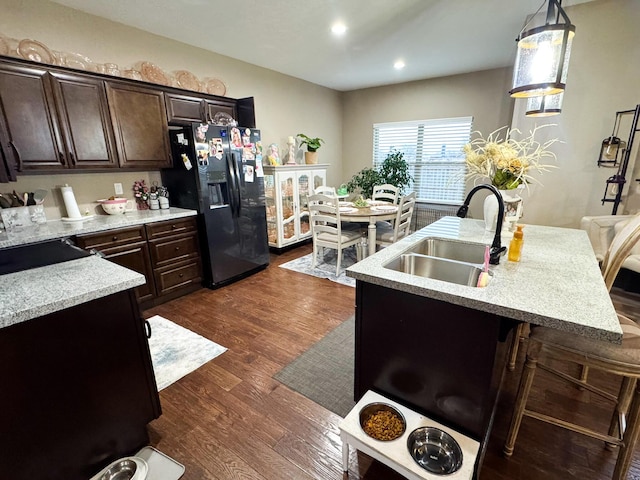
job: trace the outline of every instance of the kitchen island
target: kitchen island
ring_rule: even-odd
[[[622,332],[588,238],[585,231],[532,225],[525,227],[525,242],[520,263],[508,262],[504,255],[499,265],[491,266],[492,277],[488,287],[480,288],[441,281],[387,268],[401,255],[411,251],[428,237],[490,245],[494,235],[485,231],[484,221],[446,217],[349,268],[347,274],[356,279],[356,339],[354,396],[357,401],[370,389],[481,443],[474,467],[474,478],[478,476],[496,408],[510,336],[519,322],[527,322],[619,344]],[[511,236],[501,239],[507,246]]]
[[[162,414],[147,339],[151,333],[141,316],[133,289],[146,281],[144,275],[68,245],[82,254],[79,258],[21,271],[0,275],[3,287],[0,291],[0,382],[3,386],[0,405],[0,472],[15,480],[39,478],[58,479],[87,479],[112,460],[131,454],[148,443],[147,424]],[[44,249],[52,239],[195,215],[191,210],[173,209],[159,212],[142,211],[124,215],[99,217],[79,224],[66,224],[56,221],[0,236],[0,246],[18,256],[22,247],[40,241]]]

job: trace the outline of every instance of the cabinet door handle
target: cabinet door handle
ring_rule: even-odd
[[[112,238],[112,242],[113,240],[114,242],[118,240],[118,237],[117,236],[113,236]]]
[[[18,171],[22,171],[23,167],[22,159],[18,149],[17,148],[17,147],[13,141],[10,141],[9,144],[12,148],[14,151],[17,158],[18,164],[18,168],[17,166]]]
[[[177,229],[178,227],[178,226],[174,224],[170,227],[173,229]]]
[[[59,160],[62,165],[66,165],[66,161],[64,156],[62,152],[60,151],[58,152],[59,156]]]
[[[149,324],[148,320],[144,320],[145,329],[146,333],[146,337],[149,339],[152,335],[152,331],[150,323]]]
[[[180,249],[180,247],[175,247],[175,251],[179,251]]]
[[[76,165],[76,161],[73,153],[72,152],[68,155],[70,155],[70,159],[72,164],[75,165]]]
[[[181,272],[179,275],[179,278],[183,278],[184,276],[183,272],[182,274]]]

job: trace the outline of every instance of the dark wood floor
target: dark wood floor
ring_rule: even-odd
[[[164,414],[149,426],[151,444],[186,466],[184,480],[209,479],[229,480],[238,479],[294,480],[342,478],[340,441],[338,427],[341,418],[272,379],[274,374],[351,315],[354,311],[355,289],[280,268],[280,264],[311,251],[307,245],[273,257],[267,269],[246,279],[215,291],[204,289],[144,312],[145,318],[159,314],[227,347],[228,351],[159,393]],[[503,392],[480,479],[487,480],[610,479],[616,453],[605,450],[602,443],[531,419],[524,419],[514,455],[506,460],[501,453],[526,346],[521,348],[516,372],[506,372]],[[565,413],[568,419],[581,419],[606,431],[610,416],[609,405],[589,393],[565,385],[540,371],[532,395],[532,408]],[[388,468],[351,449],[349,478],[368,480],[399,480],[403,478]],[[615,293],[614,300],[622,310],[640,317],[640,297]],[[591,378],[614,391],[617,381],[592,371]],[[640,455],[636,455],[629,478],[640,479]]]

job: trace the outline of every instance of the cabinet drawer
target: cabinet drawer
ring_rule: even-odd
[[[189,233],[198,231],[195,218],[186,218],[184,219],[179,219],[171,221],[156,222],[148,224],[146,226],[147,235],[149,240],[153,240],[157,238],[161,238],[170,235]]]
[[[178,264],[177,266],[166,267],[155,271],[155,280],[158,295],[164,295],[176,290],[196,284],[202,280],[201,273],[200,261],[197,259],[190,262]]]
[[[184,260],[198,256],[198,239],[196,234],[176,237],[169,237],[165,239],[150,242],[151,257],[153,262],[154,267],[162,266],[172,262]]]
[[[76,242],[79,247],[86,249],[90,249],[94,248],[100,250],[139,241],[143,241],[147,238],[143,224],[135,227],[108,231],[94,234],[84,235],[80,235],[76,237]]]

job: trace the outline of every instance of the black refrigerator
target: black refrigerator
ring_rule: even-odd
[[[172,127],[170,134],[173,163],[173,168],[162,170],[162,184],[168,188],[171,206],[197,210],[205,286],[215,288],[244,277],[266,267],[269,262],[269,251],[267,235],[264,186],[262,164],[262,146],[258,129],[192,123],[191,127]]]

